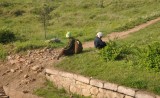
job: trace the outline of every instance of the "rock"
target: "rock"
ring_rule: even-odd
[[[19,70],[21,67],[19,67],[15,69],[15,71]]]
[[[19,55],[17,55],[16,59],[20,59],[22,57]]]
[[[21,80],[22,83],[27,84],[29,83],[29,80],[24,79],[26,80]]]
[[[9,70],[13,73],[16,72],[14,69]]]
[[[33,82],[37,80],[33,78],[33,79],[30,80],[30,82]]]
[[[52,38],[54,39],[51,39],[49,43],[60,43],[61,41],[61,40],[57,38]]]
[[[20,70],[19,69],[19,73],[22,73],[24,71]]]
[[[28,51],[27,56],[29,56],[31,55],[31,51],[28,50],[27,53]]]
[[[4,73],[9,73],[11,71],[9,70],[8,70]]]
[[[6,75],[6,73],[4,73],[0,76],[2,76]]]
[[[25,62],[25,59],[21,58],[18,60],[21,62]]]
[[[24,78],[28,78],[29,77],[26,73],[26,75],[24,75]]]
[[[23,93],[29,93],[29,91],[25,90],[24,89]]]
[[[27,65],[32,64],[34,62],[31,60],[29,60],[24,63]]]
[[[10,61],[11,65],[18,63],[18,60],[10,60],[9,63]]]
[[[7,58],[9,61],[12,57],[11,56],[7,56]]]
[[[40,69],[40,66],[36,65],[37,66],[33,66],[31,69],[34,71],[38,71],[36,70]]]
[[[45,59],[47,59],[47,56],[42,57]]]
[[[10,72],[10,70],[8,70],[1,75],[3,76]]]

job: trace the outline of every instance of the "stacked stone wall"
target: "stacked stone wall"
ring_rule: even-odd
[[[126,87],[111,83],[102,81],[100,80],[95,79],[88,77],[84,77],[84,76],[71,73],[50,69],[46,69],[45,72],[46,78],[51,81],[59,88],[64,88],[66,91],[74,93],[85,96],[91,96],[93,98],[160,98],[160,96],[147,92],[139,91],[141,90]]]

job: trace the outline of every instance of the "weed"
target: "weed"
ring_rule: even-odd
[[[0,59],[3,60],[6,58],[7,54],[6,50],[5,50],[3,45],[1,43],[0,46]]]

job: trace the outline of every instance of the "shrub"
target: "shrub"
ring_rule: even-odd
[[[152,43],[146,47],[143,47],[139,48],[141,47],[136,48],[133,55],[135,55],[129,60],[132,60],[133,64],[134,65],[138,65],[139,67],[143,67],[150,70],[151,69],[155,71],[160,71],[160,43],[158,42],[154,42]]]
[[[104,49],[102,49],[101,53],[103,58],[107,61],[116,60],[114,59],[118,56],[119,50],[119,49],[116,43],[112,41],[110,41]]]
[[[158,71],[160,70],[160,43],[156,42],[154,43],[153,43],[149,45],[148,44],[147,50],[145,62],[146,63],[146,67],[150,69],[150,68],[155,70]]]
[[[4,28],[0,29],[0,43],[4,43],[3,44],[15,41],[16,38],[14,33],[8,29],[7,28]]]
[[[107,61],[122,60],[126,59],[124,60],[132,61],[133,65],[138,65],[138,67],[143,67],[147,69],[151,69],[156,71],[160,71],[160,44],[159,42],[155,42],[151,44],[146,47],[132,47],[125,44],[126,45],[122,44],[124,45],[118,45],[116,42],[110,41],[105,48],[101,50],[101,54],[102,58],[106,60]]]
[[[124,45],[119,45],[115,42],[114,41],[110,41],[104,49],[103,48],[101,52],[102,58],[103,58],[107,61],[119,60],[126,59],[127,59],[127,56],[132,53],[130,46]]]

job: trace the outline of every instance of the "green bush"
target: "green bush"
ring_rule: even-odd
[[[120,60],[129,58],[128,57],[128,55],[132,53],[130,46],[126,45],[119,45],[115,42],[114,41],[110,41],[105,48],[101,50],[101,52],[102,58],[103,58],[107,61]]]
[[[155,69],[153,70],[159,71],[160,69],[160,43],[158,42],[154,42],[156,43],[153,43],[149,45],[148,44],[147,51],[145,61],[146,67],[150,69]]]
[[[130,59],[133,63],[133,65],[138,65],[138,67],[143,67],[147,69],[156,71],[160,71],[160,44],[159,42],[156,42],[152,43],[146,47],[140,47],[142,48],[138,47],[136,48],[133,55],[135,55]]]
[[[16,39],[15,34],[13,32],[6,28],[2,28],[1,30],[0,28],[0,43],[4,43],[3,44],[15,41]]]
[[[147,69],[151,69],[156,71],[160,71],[160,44],[159,42],[155,42],[151,44],[146,47],[138,47],[132,46],[132,47],[127,45],[127,44],[118,45],[116,42],[110,41],[105,48],[101,50],[101,54],[102,58],[106,60],[106,61],[123,60],[132,61],[133,65],[134,67],[134,65],[138,65],[138,67],[143,67]]]

